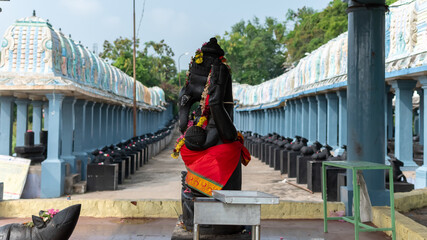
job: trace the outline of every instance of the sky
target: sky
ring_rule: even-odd
[[[186,69],[190,60],[197,48],[214,36],[218,35],[222,36],[226,31],[230,31],[232,25],[242,20],[251,20],[256,15],[262,22],[268,16],[284,22],[288,9],[296,9],[306,6],[319,10],[324,9],[331,0],[266,0],[262,1],[246,0],[218,0],[214,1],[198,0],[145,0],[145,8],[138,35],[142,42],[153,41],[157,42],[163,39],[171,47],[175,54],[174,58],[177,64],[180,55],[180,70]],[[94,44],[98,44],[98,52],[101,52],[104,40],[113,41],[120,36],[129,38],[133,38],[133,1],[129,0],[114,1],[110,0],[12,0],[8,1],[0,0],[0,34],[3,35],[7,28],[18,19],[32,15],[33,10],[36,10],[36,15],[49,21],[55,29],[61,28],[62,32],[67,35],[71,34],[72,40],[81,41],[83,45],[93,49]],[[136,26],[137,30],[141,18],[144,0],[136,0]],[[188,51],[189,55],[181,55]]]

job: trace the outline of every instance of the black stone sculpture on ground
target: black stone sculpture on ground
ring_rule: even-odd
[[[322,144],[317,141],[316,141],[310,146],[303,146],[301,149],[301,153],[298,157],[297,155],[296,164],[296,171],[297,183],[300,184],[306,184],[307,182],[307,171],[308,161],[312,161],[312,156],[313,154],[318,152],[323,146]]]
[[[21,223],[10,224],[0,227],[0,240],[5,240],[67,240],[72,234],[79,218],[81,208],[81,204],[77,204],[64,209],[55,215],[53,217],[50,221],[44,222],[42,218],[37,216],[33,215],[32,219],[35,225],[32,227],[27,226]]]
[[[414,188],[414,184],[410,183],[408,183],[406,177],[403,173],[400,168],[404,166],[404,163],[396,158],[393,157],[388,160],[393,168],[393,176],[394,188],[394,192],[408,192],[413,190]],[[389,172],[387,169],[385,176],[386,184],[386,188],[389,189]]]
[[[16,146],[15,149],[16,154],[17,152],[17,157],[29,159],[31,160],[31,165],[38,164],[36,163],[40,163],[46,158],[43,154],[45,149],[45,146],[40,144],[36,145],[34,145],[34,132],[30,131],[25,132],[25,137],[24,146]]]

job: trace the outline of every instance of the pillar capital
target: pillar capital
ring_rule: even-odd
[[[325,95],[317,95],[315,96],[317,101],[326,101],[326,99]]]
[[[15,103],[18,105],[27,105],[30,101],[28,99],[24,99],[19,98],[15,99]]]
[[[331,93],[326,93],[326,95],[325,93],[326,99],[330,100],[334,100],[338,98],[337,93],[338,92],[329,92]]]
[[[427,76],[420,76],[419,78],[418,76],[419,83],[420,81],[421,87],[422,89],[426,89],[427,87]]]
[[[54,93],[48,93],[47,95],[46,93],[46,98],[50,101],[62,101],[64,98],[65,97],[64,94]]]
[[[83,99],[76,99],[75,104],[75,106],[86,106],[88,102],[87,100]]]
[[[316,96],[310,96],[306,98],[308,99],[307,100],[311,103],[315,103],[317,101]]]
[[[13,102],[15,99],[15,97],[11,96],[0,96],[0,101],[2,102],[6,102],[4,103],[9,102]]]
[[[347,90],[341,90],[336,92],[338,97],[340,98],[344,98],[347,97]]]
[[[394,80],[390,81],[391,84],[393,88],[397,91],[399,89],[410,90],[414,88],[415,88],[417,82],[414,80],[408,79],[404,79],[402,80]],[[423,86],[425,85],[421,83]],[[420,82],[422,81],[421,79]]]
[[[43,101],[37,100],[33,100],[32,102],[31,100],[31,105],[34,107],[43,107],[41,106],[45,103]]]
[[[70,96],[67,96],[63,98],[63,103],[68,104],[72,104],[70,105],[74,104],[76,99],[75,98]]]

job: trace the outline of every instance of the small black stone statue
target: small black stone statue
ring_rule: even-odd
[[[77,204],[64,209],[53,216],[50,220],[46,221],[43,220],[42,217],[32,215],[33,226],[29,226],[28,224],[16,223],[10,224],[0,227],[0,240],[67,240],[71,235],[77,223],[80,214],[81,206],[80,204]]]

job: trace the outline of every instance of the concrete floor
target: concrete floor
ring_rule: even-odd
[[[170,240],[178,219],[131,219],[109,218],[99,218],[81,217],[70,239],[71,240],[164,240]],[[329,233],[323,233],[323,220],[263,220],[261,223],[261,240],[319,240],[323,239],[334,240],[345,240],[354,238],[354,230],[353,225],[345,222],[332,221],[328,221]],[[359,234],[361,240],[381,240],[392,239],[382,232],[364,232]],[[14,218],[16,219],[0,219],[0,226],[10,223],[17,222],[25,222],[31,219]]]

